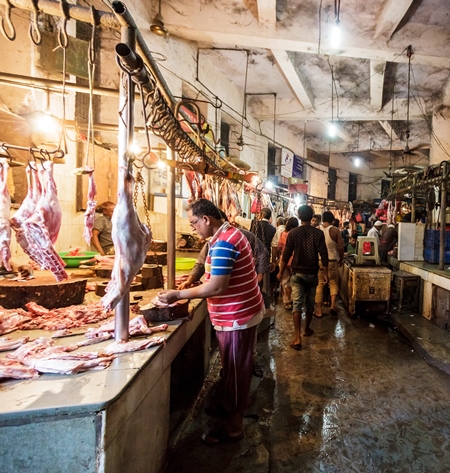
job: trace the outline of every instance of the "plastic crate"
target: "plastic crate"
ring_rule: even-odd
[[[424,261],[433,264],[438,264],[439,262],[439,254],[440,252],[439,247],[435,248],[436,247],[430,247],[426,246],[428,247],[424,247]],[[446,248],[444,252],[444,263],[449,265],[450,261],[450,248]]]
[[[425,239],[425,246],[431,248],[439,248],[440,244],[440,230],[426,230],[425,236],[424,241]],[[445,234],[445,246],[446,248],[450,248],[450,231],[446,231]]]

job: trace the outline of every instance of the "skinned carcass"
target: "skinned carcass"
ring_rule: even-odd
[[[133,204],[134,176],[125,168],[120,166],[118,184],[118,201],[112,217],[112,235],[115,251],[115,259],[111,279],[105,291],[105,295],[101,301],[106,310],[113,310],[129,289],[134,278],[141,268],[143,264],[152,239],[152,234],[149,227],[141,223]]]
[[[88,245],[91,245],[92,232],[94,224],[95,216],[95,211],[97,203],[95,197],[97,193],[96,186],[94,178],[94,169],[87,166],[84,171],[89,175],[88,197],[85,214],[84,215],[84,238]]]
[[[27,176],[29,189],[27,195],[19,209],[11,220],[12,227],[16,232],[16,239],[26,254],[42,268],[51,270],[58,282],[69,278],[64,269],[65,264],[55,250],[52,241],[56,241],[60,226],[62,212],[56,196],[56,188],[53,178],[53,163],[48,162],[41,172],[43,176],[47,171],[47,181],[44,191],[37,170],[31,163],[27,170]],[[47,224],[51,227],[51,235],[48,228]]]
[[[10,243],[11,239],[10,211],[11,201],[7,186],[7,182],[9,167],[8,159],[2,158],[0,161],[0,261],[7,270],[11,272],[11,267],[9,261],[11,257]]]

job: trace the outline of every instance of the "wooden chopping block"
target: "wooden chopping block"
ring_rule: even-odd
[[[105,291],[107,286],[109,282],[106,281],[98,283],[96,288],[95,293],[97,296],[102,297],[105,295]],[[130,292],[143,290],[142,289],[142,283],[138,282],[133,282],[130,288]]]
[[[0,305],[6,309],[25,308],[25,304],[29,302],[35,302],[40,305],[49,309],[64,307],[80,304],[84,301],[87,279],[69,279],[58,283],[53,276],[37,274],[40,272],[35,272],[37,278],[26,281],[14,281],[7,279],[0,280]]]
[[[143,315],[147,322],[158,322],[169,321],[177,319],[189,317],[189,300],[179,300],[175,306],[163,308],[155,307],[154,304],[150,303],[140,308],[140,313]]]
[[[96,269],[95,272],[97,277],[101,278],[105,278],[110,279],[111,277],[112,269]]]
[[[152,250],[150,251],[159,252],[167,252],[167,242],[158,240],[153,240],[150,249]]]
[[[141,282],[143,290],[155,289],[160,288],[164,288],[164,281],[159,277],[142,277],[141,275],[137,275],[136,277],[136,281]]]
[[[167,253],[147,253],[145,260],[145,264],[150,264],[167,265]]]

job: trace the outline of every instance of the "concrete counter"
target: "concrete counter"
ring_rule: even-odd
[[[74,473],[91,472],[160,472],[164,466],[169,436],[170,377],[171,364],[184,345],[198,328],[203,325],[205,335],[203,345],[196,348],[203,351],[205,362],[201,369],[207,370],[210,338],[210,326],[205,301],[198,300],[190,303],[194,315],[190,321],[180,320],[169,322],[168,331],[160,334],[166,337],[166,345],[154,347],[144,351],[118,355],[108,369],[69,375],[58,375],[46,374],[35,380],[9,381],[0,383],[0,454],[2,461],[2,470],[9,473],[18,472]],[[9,336],[18,337],[29,334],[33,339],[37,336],[49,336],[49,332],[39,331],[16,331]],[[59,344],[70,344],[83,339],[84,334],[57,340]],[[111,342],[110,340],[79,350],[94,351]]]

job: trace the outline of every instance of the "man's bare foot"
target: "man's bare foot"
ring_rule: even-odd
[[[314,334],[314,332],[311,328],[307,328],[303,334],[303,336],[307,336],[306,337],[310,336]]]

